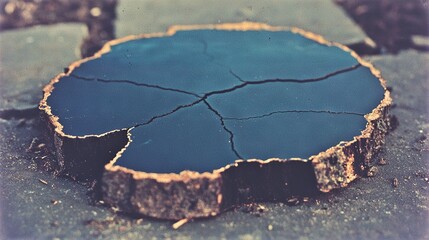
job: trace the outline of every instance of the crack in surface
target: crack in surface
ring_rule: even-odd
[[[237,80],[244,83],[245,82],[247,81],[244,80],[234,72],[233,73],[232,69],[229,69],[229,73],[234,76]]]
[[[230,136],[229,141],[232,150],[238,159],[243,159],[236,149],[235,150],[234,136],[233,132],[227,128],[225,124],[225,120],[244,120],[256,118],[261,118],[284,112],[293,112],[291,111],[280,111],[258,116],[243,118],[244,119],[236,118],[237,119],[223,117],[219,111],[218,111],[209,104],[207,100],[210,96],[220,94],[231,92],[244,87],[248,85],[256,85],[274,82],[281,82],[304,83],[315,82],[325,80],[333,76],[354,70],[360,67],[362,65],[358,64],[353,66],[332,72],[321,77],[316,78],[304,79],[300,80],[296,79],[271,79],[256,81],[244,81],[230,69],[230,73],[244,83],[232,87],[227,89],[209,92],[205,94],[201,97],[197,95],[200,99],[189,104],[179,106],[169,112],[153,117],[145,123],[139,124],[133,127],[137,127],[147,125],[151,123],[157,119],[170,115],[176,112],[181,109],[191,107],[203,101],[210,111],[211,111],[218,117],[221,123],[222,127]],[[345,112],[337,112],[325,110],[326,111],[306,110],[292,110],[295,112],[315,112],[319,113],[340,114],[346,114],[363,116],[364,115],[359,113]]]
[[[258,119],[271,116],[277,114],[292,112],[299,113],[315,113],[338,114],[347,114],[351,115],[364,116],[364,114],[353,112],[338,112],[327,110],[290,110],[278,111],[256,116],[245,117],[241,118],[225,117],[207,101],[210,96],[212,96],[227,93],[252,85],[259,85],[278,82],[283,83],[298,83],[302,84],[323,81],[340,74],[355,70],[361,66],[361,64],[358,64],[332,72],[320,77],[304,79],[282,79],[278,78],[274,79],[269,79],[254,81],[247,81],[243,79],[231,69],[229,68],[229,73],[241,83],[226,89],[211,91],[200,95],[189,91],[155,85],[145,83],[141,83],[129,80],[112,80],[94,77],[87,77],[81,76],[71,73],[68,75],[80,80],[88,81],[92,81],[104,83],[113,83],[128,84],[141,87],[155,88],[160,90],[173,92],[190,95],[196,98],[196,100],[188,104],[180,105],[169,111],[152,117],[148,120],[142,123],[138,123],[125,129],[129,130],[143,126],[146,126],[159,119],[173,114],[182,109],[189,108],[202,102],[207,106],[207,108],[217,116],[223,129],[229,136],[229,142],[230,148],[237,158],[238,159],[244,159],[237,150],[235,145],[234,132],[226,126],[225,121],[240,121],[254,119]],[[207,44],[204,44],[204,52],[207,52]],[[212,62],[215,63],[214,59]]]
[[[229,67],[221,63],[216,61],[214,56],[209,53],[208,52],[208,46],[207,42],[203,39],[199,38],[197,38],[197,41],[201,43],[203,46],[203,50],[202,54],[208,57],[210,62],[214,64],[223,68],[227,69],[231,75],[235,77],[235,78],[241,82],[245,82],[243,80],[234,73],[232,71]]]
[[[239,89],[243,88],[249,85],[258,85],[262,84],[279,82],[282,83],[302,83],[302,84],[321,81],[326,80],[333,76],[352,71],[362,66],[361,64],[357,64],[350,67],[345,68],[332,72],[320,77],[315,78],[301,79],[283,79],[279,78],[273,79],[267,79],[255,81],[245,81],[230,69],[229,72],[240,81],[242,82],[241,84],[225,89],[213,91],[206,93],[202,96],[195,93],[183,90],[172,88],[164,87],[157,85],[153,85],[144,83],[140,83],[129,80],[116,80],[99,78],[95,78],[85,77],[70,73],[69,76],[82,80],[87,81],[95,81],[105,83],[122,83],[151,88],[154,88],[162,90],[176,92],[185,94],[193,96],[203,101],[210,97],[210,96],[215,95],[232,92]]]
[[[68,75],[70,76],[81,80],[88,81],[95,81],[105,83],[122,83],[129,84],[137,86],[152,88],[168,91],[176,92],[194,96],[195,97],[200,98],[203,97],[195,93],[178,89],[172,88],[163,87],[158,85],[153,85],[144,83],[140,83],[129,80],[115,80],[99,78],[93,78],[80,76],[72,73]]]
[[[229,135],[229,142],[231,146],[231,149],[237,157],[239,159],[243,159],[240,154],[239,154],[235,148],[234,140],[234,136],[233,132],[226,127],[223,116],[216,110],[205,100],[203,100],[203,101],[210,111],[211,111],[216,115],[218,116],[220,121],[223,128]]]
[[[257,85],[276,82],[304,83],[308,83],[322,81],[328,79],[333,76],[348,72],[359,68],[362,64],[357,64],[350,67],[338,70],[317,78],[301,79],[270,79],[255,81],[245,81],[230,69],[229,72],[242,83],[226,89],[209,92],[201,96],[195,93],[178,89],[165,87],[143,83],[140,83],[129,80],[109,80],[109,79],[85,77],[71,73],[68,75],[80,80],[89,81],[93,81],[105,83],[121,83],[144,87],[153,88],[166,91],[176,92],[193,96],[199,99],[188,104],[178,106],[171,111],[153,117],[147,121],[131,126],[135,128],[140,126],[147,125],[158,119],[172,114],[181,109],[191,107],[203,101],[221,120],[222,125],[227,132],[231,135],[231,144],[234,145],[233,140],[233,133],[225,127],[224,120],[244,120],[269,116],[278,113],[285,112],[287,111],[280,111],[259,116],[255,116],[243,118],[236,118],[224,117],[206,101],[210,96],[232,92],[250,85]],[[318,112],[311,110],[292,110],[296,112]],[[328,111],[319,111],[322,112],[336,114],[341,114],[336,112],[327,110]],[[342,112],[342,114],[347,114],[364,115],[359,113],[354,113]],[[238,156],[240,156],[235,150],[233,146],[234,153]],[[126,128],[130,129],[131,127]]]
[[[83,77],[72,73],[68,75],[80,80],[89,81],[94,81],[104,83],[115,83],[132,84],[130,85],[145,87],[191,95],[197,98],[197,100],[188,104],[180,105],[176,107],[168,112],[154,116],[145,122],[136,124],[133,126],[126,128],[128,130],[142,126],[145,126],[150,124],[158,119],[168,116],[182,109],[191,107],[199,103],[203,102],[208,108],[213,113],[219,118],[222,128],[228,133],[231,149],[238,159],[243,159],[236,149],[234,139],[234,133],[225,126],[225,121],[235,120],[238,121],[254,119],[267,117],[276,114],[286,113],[290,112],[303,113],[309,112],[316,113],[341,114],[345,114],[362,116],[365,114],[350,112],[338,112],[326,110],[294,110],[278,111],[258,116],[253,116],[241,118],[223,117],[221,113],[212,106],[210,104],[207,100],[210,96],[232,92],[250,85],[258,85],[275,82],[294,83],[302,83],[302,84],[321,81],[328,79],[333,76],[348,72],[356,69],[360,67],[360,63],[349,67],[332,72],[320,77],[304,79],[269,79],[254,81],[245,81],[229,68],[229,73],[232,75],[242,83],[226,89],[213,91],[206,93],[203,95],[199,95],[195,93],[183,90],[136,82],[129,80],[113,80],[98,78]]]
[[[157,119],[164,117],[165,117],[174,113],[181,109],[182,109],[194,106],[195,105],[202,101],[204,101],[204,99],[200,99],[189,104],[181,105],[166,113],[159,115],[153,117],[147,121],[143,123],[137,124],[133,127],[136,128],[142,126],[143,126],[147,125],[151,123]]]
[[[282,111],[277,111],[261,115],[239,118],[229,117],[225,117],[222,119],[227,120],[235,120],[240,121],[253,119],[257,119],[267,117],[278,114],[291,113],[319,113],[332,114],[341,115],[339,114],[350,115],[363,116],[366,114],[354,112],[339,111],[321,110],[284,110]]]
[[[203,98],[205,99],[213,95],[221,94],[231,92],[240,89],[249,85],[257,85],[261,84],[278,82],[285,83],[300,83],[304,84],[306,83],[317,82],[325,80],[333,76],[352,71],[362,66],[361,64],[356,64],[356,65],[329,73],[321,77],[304,79],[282,79],[278,78],[276,79],[269,79],[254,81],[245,81],[241,84],[232,87],[227,89],[214,91],[204,94]]]
[[[188,108],[193,106],[203,101],[206,106],[207,106],[209,110],[219,117],[222,127],[229,135],[229,140],[231,147],[231,149],[237,157],[238,159],[242,159],[241,155],[239,154],[235,148],[234,140],[234,136],[232,131],[228,129],[225,125],[223,116],[209,104],[206,100],[202,98],[189,104],[181,105],[166,113],[159,115],[153,117],[147,121],[136,125],[132,127],[135,128],[148,125],[156,120],[170,115],[182,109]],[[130,128],[126,129],[129,130]]]

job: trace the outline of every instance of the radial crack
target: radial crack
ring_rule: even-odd
[[[143,123],[138,124],[134,126],[136,128],[140,126],[147,125],[151,123],[157,119],[170,115],[178,111],[178,110],[194,106],[195,105],[202,101],[205,101],[202,99],[198,99],[197,101],[191,102],[193,103],[178,106],[172,110],[166,113],[159,115],[153,117],[147,121]]]
[[[340,115],[338,114],[350,115],[363,116],[366,114],[353,112],[340,111],[320,110],[284,110],[282,111],[277,111],[266,114],[261,115],[257,116],[245,117],[241,118],[225,117],[222,119],[227,120],[235,120],[240,121],[244,120],[257,119],[267,117],[278,114],[291,113],[318,113],[335,114]]]
[[[208,45],[206,41],[204,39],[198,38],[197,41],[199,41],[203,46],[203,50],[202,54],[208,57],[210,62],[216,65],[226,69],[229,69],[228,66],[225,65],[215,60],[215,57],[209,53],[208,52]]]
[[[145,83],[140,83],[129,80],[114,80],[98,78],[93,78],[80,76],[72,73],[68,75],[78,79],[88,81],[96,81],[106,83],[122,83],[131,84],[137,86],[141,86],[150,88],[154,88],[167,91],[171,91],[191,95],[200,99],[204,100],[213,95],[221,94],[231,92],[240,89],[249,85],[256,85],[268,83],[280,82],[301,83],[308,83],[322,81],[327,79],[333,76],[337,75],[354,70],[360,67],[360,64],[357,64],[350,67],[339,70],[336,71],[317,78],[299,79],[279,79],[281,78],[273,79],[269,79],[254,81],[245,81],[230,69],[229,72],[240,81],[243,83],[239,84],[227,89],[219,90],[214,91],[206,93],[202,96],[195,93],[183,90],[172,88],[163,87],[158,85],[153,85]]]
[[[129,80],[116,80],[97,78],[92,78],[80,76],[72,73],[69,75],[71,76],[78,79],[86,81],[95,81],[105,83],[121,83],[130,84],[132,85],[158,89],[168,91],[176,92],[191,95],[198,98],[199,98],[203,97],[195,93],[178,89],[172,88],[163,87],[158,85],[153,85],[144,83],[140,83]]]
[[[307,83],[316,82],[320,81],[325,80],[333,76],[337,75],[354,70],[362,66],[360,65],[362,64],[357,64],[350,67],[342,69],[329,73],[324,76],[316,78],[300,79],[270,79],[255,81],[245,81],[246,83],[251,84],[259,84],[266,83],[271,82],[269,83],[276,82],[283,82],[302,83]]]
[[[206,93],[202,96],[195,93],[173,88],[169,88],[156,85],[135,82],[130,80],[113,80],[98,78],[85,77],[70,73],[69,76],[86,81],[95,81],[105,83],[122,83],[151,88],[181,93],[191,95],[199,99],[189,104],[181,105],[166,113],[152,117],[152,118],[145,122],[134,125],[134,127],[137,127],[150,124],[157,119],[170,115],[181,109],[190,107],[202,101],[207,105],[209,109],[217,115],[220,119],[223,127],[230,135],[231,146],[234,153],[241,159],[241,157],[235,149],[233,139],[233,133],[225,126],[224,121],[227,120],[243,120],[256,118],[260,118],[287,111],[281,111],[254,117],[240,118],[223,118],[218,111],[217,111],[206,101],[208,97],[219,94],[228,93],[240,89],[249,85],[258,85],[267,83],[278,82],[307,83],[321,81],[325,80],[333,76],[354,70],[360,67],[362,65],[358,64],[353,66],[336,71],[317,78],[301,79],[270,79],[255,81],[245,81],[230,69],[230,73],[243,83],[227,89],[219,90]],[[302,110],[290,110],[294,112],[321,112],[335,114],[341,114],[364,115],[359,113],[345,112],[322,111]]]
[[[243,157],[239,154],[235,148],[234,140],[234,136],[231,130],[228,129],[225,124],[224,119],[220,113],[216,110],[205,100],[202,101],[206,104],[206,105],[210,111],[211,111],[216,115],[218,116],[221,122],[221,124],[223,128],[229,135],[229,141],[231,145],[231,149],[237,157],[239,159],[243,159]]]
[[[229,73],[235,77],[235,78],[241,82],[243,82],[243,83],[247,81],[244,80],[234,72],[233,73],[232,69],[229,69]]]
[[[278,82],[289,83],[299,83],[304,84],[306,83],[317,82],[325,80],[333,76],[337,75],[354,70],[360,67],[361,65],[362,64],[357,64],[350,67],[335,71],[325,75],[321,77],[304,79],[269,79],[254,81],[245,81],[241,84],[232,87],[227,89],[214,91],[207,93],[203,96],[203,99],[207,99],[209,97],[213,95],[221,94],[231,92],[242,88],[247,86],[248,85],[257,85],[261,84]]]

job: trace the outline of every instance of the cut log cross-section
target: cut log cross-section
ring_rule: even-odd
[[[40,107],[54,144],[59,171],[81,180],[95,179],[99,182],[103,201],[124,211],[165,219],[178,219],[214,216],[238,204],[254,201],[282,201],[294,196],[304,196],[346,186],[364,172],[383,143],[390,124],[388,110],[391,103],[390,94],[378,70],[343,45],[325,40],[320,36],[297,28],[275,27],[259,23],[244,22],[233,24],[182,26],[171,27],[166,33],[145,34],[111,41],[92,57],[73,63],[46,86]]]

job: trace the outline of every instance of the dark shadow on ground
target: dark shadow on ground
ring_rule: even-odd
[[[421,0],[393,1],[389,0],[334,0],[335,3],[342,7],[345,11],[362,29],[371,40],[355,43],[347,45],[361,55],[376,55],[384,53],[390,53],[397,54],[400,50],[414,49],[420,51],[429,51],[429,46],[416,44],[413,40],[413,36],[429,36],[429,18],[428,14],[429,2]]]

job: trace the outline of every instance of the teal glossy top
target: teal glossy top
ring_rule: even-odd
[[[199,30],[177,32],[174,36],[132,40],[113,46],[110,52],[82,64],[57,83],[48,101],[54,115],[58,116],[66,134],[82,136],[92,134],[99,134],[118,129],[136,127],[131,130],[132,142],[115,164],[140,171],[166,173],[192,170],[201,172],[214,170],[240,159],[290,158],[294,157],[307,158],[343,141],[351,140],[365,128],[366,122],[363,115],[372,111],[383,98],[384,91],[379,81],[367,68],[362,66],[348,53],[338,48],[322,45],[292,32]]]

